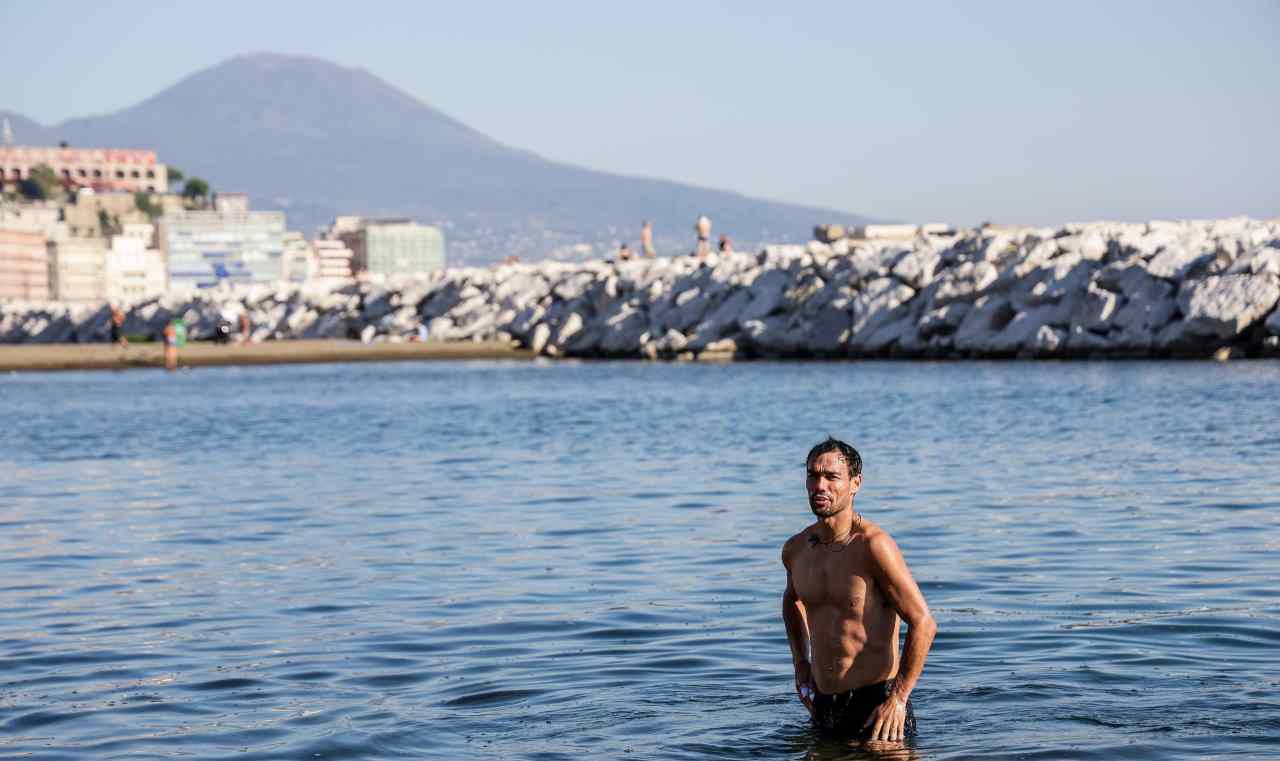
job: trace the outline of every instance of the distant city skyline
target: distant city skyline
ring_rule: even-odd
[[[1087,220],[1280,215],[1280,151],[1274,149],[1280,102],[1273,94],[1280,68],[1280,4],[1265,1],[1216,4],[1171,2],[1075,3],[1052,9],[1042,4],[991,3],[881,7],[846,4],[812,4],[784,9],[762,3],[649,3],[639,8],[564,2],[515,7],[477,1],[462,7],[369,2],[337,11],[295,3],[250,4],[233,0],[213,6],[104,3],[0,4],[0,25],[7,30],[0,107],[51,126],[68,119],[118,111],[147,98],[190,74],[243,53],[262,51],[311,56],[365,69],[496,140],[556,160],[609,172],[669,179],[781,201],[835,208],[882,218],[973,224],[983,220],[1048,224]]]

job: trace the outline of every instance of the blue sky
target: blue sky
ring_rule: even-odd
[[[488,135],[550,158],[617,173],[667,178],[764,197],[898,219],[969,224],[984,220],[1049,224],[1085,220],[1280,215],[1280,2],[862,3],[690,2],[388,3],[219,2],[215,3],[29,3],[1,0],[0,107],[49,123],[126,108],[193,72],[241,53],[263,51],[311,55],[367,70]]]

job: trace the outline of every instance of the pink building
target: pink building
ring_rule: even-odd
[[[45,235],[39,232],[9,229],[0,229],[0,300],[45,301],[49,299],[49,263]]]
[[[48,165],[62,180],[65,187],[88,187],[94,190],[167,193],[167,168],[158,162],[154,151],[130,149],[112,149],[51,147],[0,146],[0,184],[6,192],[16,190],[19,181],[30,177],[31,170],[42,164]]]

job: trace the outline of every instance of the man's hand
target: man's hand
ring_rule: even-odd
[[[900,741],[904,739],[904,729],[906,717],[906,703],[895,694],[891,694],[874,710],[864,726],[863,731],[870,730],[866,737],[867,741]]]
[[[794,663],[795,673],[795,688],[798,696],[812,717],[814,710],[813,702],[816,689],[816,684],[812,678],[811,665],[806,659]]]

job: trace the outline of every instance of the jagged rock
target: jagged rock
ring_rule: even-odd
[[[881,354],[895,348],[902,348],[911,354],[920,349],[915,340],[918,336],[917,325],[917,316],[908,309],[900,308],[872,329],[864,329],[849,343],[854,350],[871,354]]]
[[[987,351],[992,339],[1010,323],[1015,315],[1008,299],[1000,294],[979,297],[952,337],[954,348],[961,351],[981,353]]]
[[[546,309],[538,304],[531,304],[525,306],[518,311],[508,320],[498,320],[499,325],[509,332],[518,340],[523,341],[530,338],[534,329],[542,324],[542,319],[546,314]]]
[[[1097,230],[1089,230],[1078,235],[1065,237],[1057,240],[1058,245],[1065,253],[1078,255],[1083,259],[1089,261],[1100,261],[1107,255],[1109,247],[1102,235]]]
[[[791,278],[782,270],[765,270],[756,276],[749,286],[750,300],[738,316],[741,321],[758,320],[771,314],[783,307],[783,293]]]
[[[962,300],[972,301],[982,295],[987,287],[994,283],[999,275],[994,265],[986,261],[977,263],[964,262],[940,276],[932,296],[933,307],[943,306],[952,302]]]
[[[704,318],[700,327],[708,327],[718,331],[722,331],[736,324],[745,308],[751,300],[751,293],[746,289],[739,288],[735,290]]]
[[[728,358],[734,356],[737,352],[738,348],[737,343],[733,338],[725,338],[718,341],[713,342],[707,345],[698,355],[699,359]]]
[[[1179,280],[1186,269],[1190,267],[1201,258],[1202,253],[1194,249],[1190,250],[1177,242],[1172,242],[1165,246],[1147,262],[1147,271],[1152,275],[1170,280]]]
[[[957,301],[927,312],[923,315],[918,323],[918,329],[922,337],[927,338],[940,334],[953,334],[973,306],[970,302]]]
[[[849,304],[842,299],[825,304],[809,321],[804,343],[810,351],[828,355],[842,353],[849,339],[853,322]]]
[[[1266,319],[1265,326],[1272,336],[1280,336],[1280,309],[1277,309]]]
[[[688,342],[685,336],[677,330],[668,330],[665,334],[654,343],[656,350],[665,355],[673,355],[684,351],[688,347]]]
[[[811,298],[818,294],[823,292],[827,284],[814,270],[806,270],[798,275],[793,285],[784,292],[784,310],[789,311],[794,311],[802,307]],[[815,308],[822,305],[815,303]]]
[[[314,322],[303,330],[301,337],[308,339],[331,338],[341,338],[346,336],[348,332],[347,319],[343,313],[334,311],[318,316]]]
[[[1178,294],[1178,300],[1188,335],[1228,338],[1238,335],[1246,328],[1270,312],[1280,298],[1280,278],[1270,272],[1257,276],[1250,276],[1241,274],[1209,277],[1201,281],[1184,283]]]
[[[1260,247],[1249,255],[1240,257],[1226,270],[1227,274],[1248,274],[1257,275],[1265,273],[1280,275],[1280,248],[1269,247]]]
[[[1164,280],[1152,277],[1139,268],[1133,267],[1136,273],[1117,283],[1125,297],[1124,303],[1111,318],[1112,340],[1121,348],[1132,350],[1144,349],[1153,345],[1157,333],[1175,317],[1178,309],[1173,286]]]
[[[695,287],[680,293],[676,298],[673,308],[664,315],[664,323],[667,328],[673,328],[683,332],[692,328],[701,320],[713,303],[711,296],[699,288]]]
[[[746,343],[753,351],[769,356],[785,356],[793,354],[799,350],[803,337],[798,331],[790,329],[789,321],[786,315],[775,315],[758,320],[743,322],[741,336]]]
[[[1047,325],[1041,325],[1031,342],[1030,349],[1032,354],[1036,356],[1051,356],[1056,354],[1065,346],[1067,335],[1066,331]]]
[[[919,356],[1210,355],[1222,347],[1256,356],[1280,352],[1280,223],[1233,219],[1208,222],[1095,223],[1067,225],[1058,230],[985,231],[894,240],[818,241],[802,246],[767,246],[759,255],[737,254],[609,262],[513,264],[359,282],[336,289],[257,286],[238,290],[177,291],[133,305],[126,313],[125,332],[157,337],[171,317],[184,317],[192,340],[212,335],[220,319],[248,314],[258,339],[371,336],[376,340],[401,340],[425,321],[432,341],[514,340],[548,355],[680,356],[731,344],[737,352],[768,356],[907,354]],[[109,332],[104,305],[8,304],[0,305],[0,342],[105,341]]]
[[[605,330],[599,344],[600,350],[608,354],[631,354],[637,352],[641,344],[648,336],[648,318],[641,310],[625,307],[605,322]]]
[[[568,313],[555,335],[554,343],[557,347],[562,349],[578,335],[582,332],[585,322],[581,314],[576,311]]]
[[[1074,333],[1074,328],[1078,327],[1082,330],[1104,333],[1110,328],[1110,321],[1118,306],[1120,300],[1117,294],[1099,287],[1090,282],[1087,286],[1084,296],[1078,303],[1070,321]]]
[[[1024,350],[1034,352],[1054,351],[1059,344],[1059,333],[1064,336],[1066,331],[1058,331],[1049,324],[1058,311],[1056,305],[1044,305],[1027,311],[1018,313],[996,334],[988,339],[980,348],[984,353],[1001,354],[1014,354]],[[1037,340],[1047,328],[1043,343],[1037,344]]]
[[[530,350],[537,354],[542,354],[547,346],[551,335],[551,327],[545,323],[540,323],[533,329],[529,344]]]
[[[903,314],[900,308],[910,300],[915,293],[911,288],[893,278],[880,278],[869,283],[860,291],[854,295],[851,301],[851,311],[852,315],[851,332],[855,345],[864,332],[873,331],[882,325],[898,318]]]
[[[1079,325],[1073,324],[1067,334],[1067,349],[1080,354],[1089,354],[1103,352],[1110,352],[1114,347],[1113,343],[1106,337],[1085,329]]]

